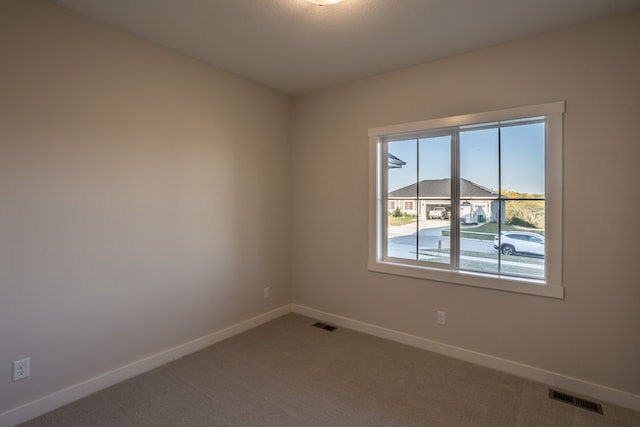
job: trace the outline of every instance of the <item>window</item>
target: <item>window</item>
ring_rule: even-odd
[[[370,129],[370,240],[369,269],[373,271],[495,289],[562,298],[562,121],[564,102],[551,103]],[[388,207],[401,199],[405,211],[412,213],[407,221],[394,221]]]

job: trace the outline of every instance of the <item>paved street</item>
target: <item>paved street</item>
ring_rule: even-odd
[[[448,253],[441,253],[438,249],[450,249],[450,237],[442,235],[442,231],[451,227],[447,220],[430,220],[418,222],[419,229],[416,230],[417,224],[413,223],[389,228],[388,233],[388,252],[389,256],[405,259],[415,259],[417,246],[420,259],[436,262],[448,263]],[[483,240],[467,238],[460,238],[460,247],[461,251],[470,251],[491,254],[491,257],[485,257],[462,255],[461,260],[462,266],[466,264],[470,268],[485,271],[498,271],[498,252],[493,246],[493,240]],[[510,260],[500,259],[503,272],[512,269],[526,269],[532,276],[542,275],[544,270],[544,264],[533,264],[529,262],[519,262],[517,257],[511,257]]]
[[[405,253],[412,252],[415,256],[416,238],[418,239],[418,248],[438,249],[450,248],[449,236],[442,236],[442,231],[449,228],[449,222],[445,220],[419,221],[420,229],[416,235],[416,223],[407,224],[402,226],[390,227],[388,233],[389,240],[388,244],[390,253]],[[470,251],[481,252],[492,254],[497,254],[497,252],[493,247],[493,242],[490,240],[484,240],[461,238],[461,249]]]

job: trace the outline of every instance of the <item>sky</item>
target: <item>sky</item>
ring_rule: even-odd
[[[460,167],[461,177],[492,190],[507,190],[522,193],[544,194],[544,123],[534,123],[500,128],[500,145],[498,141],[499,128],[460,131]],[[451,170],[451,149],[450,136],[436,137],[389,142],[388,151],[406,163],[402,168],[390,169],[388,175],[388,190],[392,191],[422,180],[449,178]],[[501,166],[501,176],[499,177],[499,158]],[[499,144],[502,150],[499,156]]]

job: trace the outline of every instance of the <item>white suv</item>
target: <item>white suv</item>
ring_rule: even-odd
[[[544,236],[536,233],[521,231],[506,231],[494,237],[494,248],[499,250],[505,255],[513,255],[517,253],[535,255],[544,257],[545,249],[545,243]]]

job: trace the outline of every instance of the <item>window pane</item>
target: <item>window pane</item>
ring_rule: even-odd
[[[461,225],[460,232],[460,259],[459,264],[462,269],[495,273],[499,272],[499,261],[498,252],[494,247],[494,237],[499,231],[499,224],[497,220],[500,211],[499,200],[495,199],[476,199],[471,202],[466,201],[461,203],[460,210]]]
[[[460,131],[460,257],[459,264],[462,269],[495,273],[499,272],[498,259],[498,252],[494,249],[493,239],[499,228],[499,220],[501,216],[499,197],[499,167],[498,144],[499,128],[493,128],[487,129]]]
[[[387,147],[389,160],[387,178],[388,197],[387,257],[416,260],[418,255],[417,250],[417,209],[418,205],[417,194],[417,173],[418,169],[417,142],[414,138],[413,140],[389,142]]]
[[[469,200],[474,197],[487,197],[487,191],[493,191],[496,198],[499,187],[499,183],[498,128],[460,132],[460,176],[461,180],[460,187],[460,195],[462,200]]]
[[[506,220],[499,237],[495,242],[500,251],[500,271],[503,273],[540,278],[545,278],[545,267],[544,263],[545,249],[544,229],[545,219],[545,209],[543,200],[520,200],[512,201],[505,201]]]
[[[501,186],[502,194],[511,199],[522,198],[544,198],[545,186],[545,123],[540,123],[501,128]]]
[[[418,169],[418,194],[420,205],[418,220],[418,259],[423,261],[450,264],[450,227],[451,191],[451,135],[437,137],[423,138],[418,141],[419,162]]]

